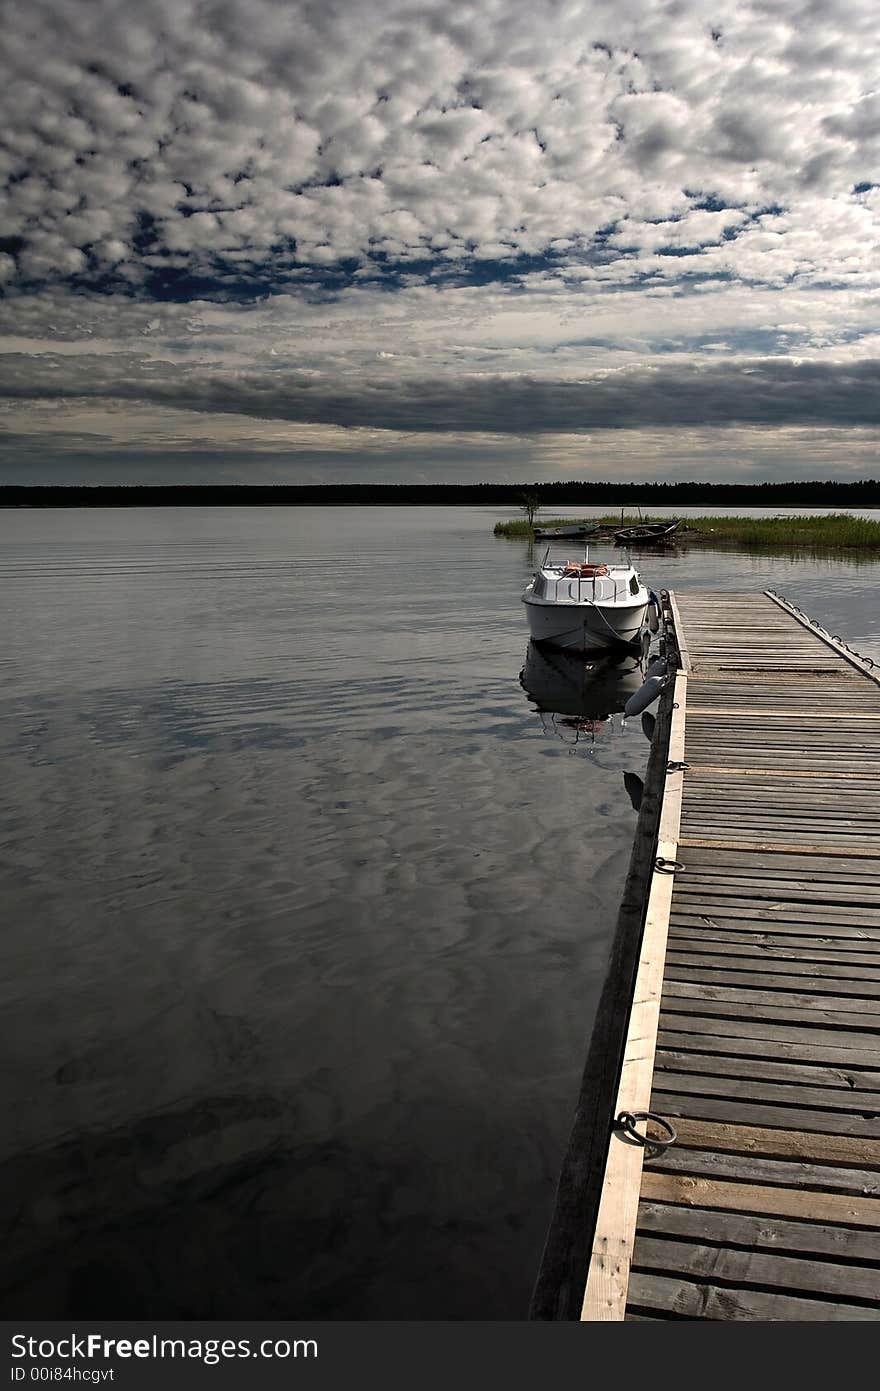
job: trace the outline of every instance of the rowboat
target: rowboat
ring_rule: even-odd
[[[646,523],[623,528],[615,531],[615,543],[621,545],[647,545],[662,541],[673,534],[681,524],[679,518],[667,522],[651,523]]]
[[[579,539],[590,536],[600,529],[598,523],[596,524],[581,524],[548,529],[535,529],[534,536],[536,540]]]

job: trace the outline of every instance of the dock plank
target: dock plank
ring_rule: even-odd
[[[799,1298],[775,1292],[719,1287],[708,1284],[699,1284],[680,1278],[636,1272],[633,1277],[631,1302],[634,1309],[666,1309],[670,1315],[688,1319],[781,1321],[839,1321],[872,1320],[880,1318],[880,1309],[816,1299]]]
[[[780,1250],[796,1254],[807,1253],[875,1264],[880,1263],[880,1234],[847,1227],[776,1219],[771,1222],[764,1216],[754,1216],[708,1209],[693,1209],[645,1200],[639,1207],[638,1232],[657,1233],[688,1238],[703,1243],[707,1241],[731,1247],[741,1246],[751,1250]]]
[[[743,1288],[753,1288],[768,1291],[780,1289],[872,1304],[876,1301],[876,1274],[863,1266],[838,1264],[826,1259],[809,1259],[783,1254],[761,1252],[688,1242],[686,1258],[689,1277],[696,1279],[704,1278]],[[680,1242],[642,1234],[636,1241],[633,1256],[633,1269],[667,1274],[680,1268],[682,1255]]]

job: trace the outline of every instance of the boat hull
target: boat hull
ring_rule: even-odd
[[[531,638],[534,642],[550,645],[567,651],[582,652],[610,650],[622,644],[631,644],[638,641],[645,626],[648,603],[641,602],[630,605],[612,605],[548,603],[526,596],[524,600]]]
[[[575,539],[583,539],[589,537],[599,530],[598,525],[593,526],[579,526],[545,529],[535,529],[534,534],[535,540]]]

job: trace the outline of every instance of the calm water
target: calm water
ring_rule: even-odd
[[[643,772],[648,749],[638,721],[563,718],[570,676],[530,663],[526,679],[547,708],[539,712],[519,681],[528,648],[519,594],[532,568],[526,544],[491,537],[496,511],[428,508],[0,512],[3,913],[0,965],[4,1129],[0,1145],[3,1315],[127,1317],[523,1318],[534,1280],[636,821],[622,774]],[[777,588],[876,660],[880,658],[877,566],[853,560],[761,558],[690,549],[640,562],[653,588]]]

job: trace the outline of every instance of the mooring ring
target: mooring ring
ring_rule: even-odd
[[[686,867],[684,863],[677,859],[667,859],[663,857],[657,857],[654,863],[654,867],[657,872],[668,874],[673,874],[684,871]]]
[[[623,1111],[616,1117],[615,1126],[642,1147],[665,1150],[677,1141],[677,1133],[669,1121],[655,1113],[648,1111],[629,1112]],[[668,1138],[657,1138],[639,1133],[636,1128],[636,1122],[641,1120],[646,1122],[652,1121],[667,1132]]]

